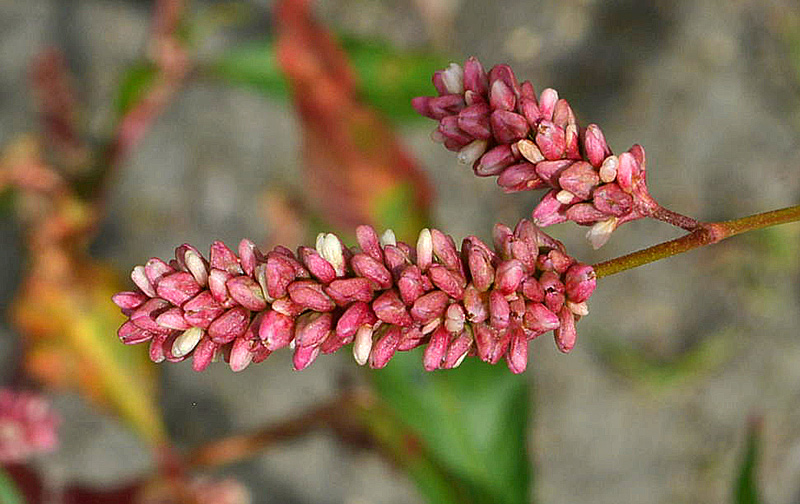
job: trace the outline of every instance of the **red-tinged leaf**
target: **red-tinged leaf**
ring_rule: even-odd
[[[377,225],[388,212],[395,216],[396,232],[399,238],[411,239],[426,222],[431,191],[426,179],[414,161],[401,147],[389,125],[372,109],[358,98],[359,84],[345,53],[332,34],[312,19],[308,1],[286,0],[276,5],[277,55],[278,63],[288,77],[304,130],[304,149],[308,196],[318,213],[338,227],[351,228],[366,223]]]

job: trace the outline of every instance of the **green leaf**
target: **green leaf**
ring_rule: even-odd
[[[115,110],[118,117],[122,117],[143,97],[154,82],[157,72],[156,67],[150,63],[143,62],[134,65],[129,68],[123,78],[119,86],[115,103]]]
[[[750,420],[748,427],[747,439],[745,452],[739,468],[739,474],[735,482],[734,497],[736,504],[760,504],[762,501],[759,494],[757,479],[757,468],[759,459],[759,455],[761,424],[760,420]]]
[[[26,501],[9,475],[5,472],[0,465],[0,503],[5,504],[25,504]]]
[[[421,366],[421,350],[397,354],[385,369],[372,375],[379,393],[399,419],[417,434],[434,461],[454,477],[460,489],[467,497],[460,502],[529,503],[531,481],[526,438],[529,414],[529,387],[526,377],[514,375],[501,365],[491,366],[475,358],[468,358],[457,370],[426,372]],[[433,495],[427,494],[431,502],[437,502]]]
[[[433,72],[445,66],[446,62],[441,58],[422,51],[408,52],[400,51],[387,44],[345,36],[341,41],[359,77],[361,91],[365,100],[386,115],[394,119],[406,120],[420,117],[409,104],[414,96],[429,95],[434,91],[430,81]],[[283,98],[288,96],[288,86],[276,60],[274,41],[262,41],[241,46],[231,50],[211,66],[212,74],[226,81],[243,85],[266,94]]]

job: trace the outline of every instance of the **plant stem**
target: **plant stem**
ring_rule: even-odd
[[[666,242],[620,257],[593,265],[598,278],[604,277],[675,255],[703,246],[715,243],[727,238],[749,231],[791,222],[800,221],[800,204],[791,207],[753,215],[734,220],[712,223],[701,223],[688,235]]]
[[[651,214],[652,218],[665,222],[683,229],[690,232],[694,232],[702,226],[702,223],[690,217],[672,211],[660,206]]]

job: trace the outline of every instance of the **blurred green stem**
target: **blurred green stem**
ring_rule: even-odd
[[[786,223],[800,221],[800,204],[791,207],[753,215],[733,220],[711,223],[701,223],[699,228],[685,236],[607,261],[593,265],[598,278],[604,277],[675,255],[703,246],[713,244],[730,237],[749,231],[773,226]]]

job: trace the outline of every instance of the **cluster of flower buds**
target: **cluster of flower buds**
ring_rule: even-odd
[[[423,229],[414,247],[397,240],[390,229],[380,236],[369,225],[357,228],[358,247],[346,248],[334,234],[319,234],[315,248],[300,246],[296,253],[280,245],[264,255],[249,239],[240,242],[237,254],[220,242],[212,243],[208,260],[190,245],[181,245],[168,263],[156,258],[134,268],[131,276],[139,290],[117,293],[112,299],[130,319],[121,326],[117,334],[126,345],[149,341],[152,361],[179,361],[192,357],[194,370],[204,370],[216,356],[222,356],[236,372],[255,362],[262,361],[279,348],[292,347],[294,368],[300,370],[310,365],[320,353],[332,353],[350,343],[357,363],[382,369],[395,353],[425,345],[424,369],[456,368],[467,355],[476,355],[486,362],[496,363],[504,357],[513,373],[525,371],[530,340],[552,330],[559,350],[569,352],[576,342],[576,320],[589,312],[586,303],[596,284],[594,269],[567,256],[561,243],[542,232],[530,221],[522,220],[513,230],[501,224],[494,228],[494,249],[472,235],[465,239],[459,252],[452,238],[435,229]]]
[[[601,247],[620,224],[650,215],[658,206],[647,191],[645,180],[645,151],[639,144],[617,156],[612,153],[600,128],[594,123],[585,128],[579,127],[570,105],[553,89],[544,89],[538,98],[529,80],[520,84],[509,65],[496,65],[487,73],[476,58],[470,57],[462,67],[455,63],[433,75],[433,83],[438,93],[437,97],[417,97],[411,103],[421,115],[440,121],[432,139],[443,143],[447,149],[457,152],[460,163],[472,164],[476,176],[497,176],[497,183],[507,192],[551,188],[533,212],[534,223],[543,227],[569,220],[592,227],[586,236],[595,248]]]
[[[35,453],[45,452],[53,450],[57,444],[58,439],[57,434],[58,418],[52,410],[47,400],[37,394],[25,392],[18,392],[7,389],[0,389],[0,463],[10,463],[23,462]]]

